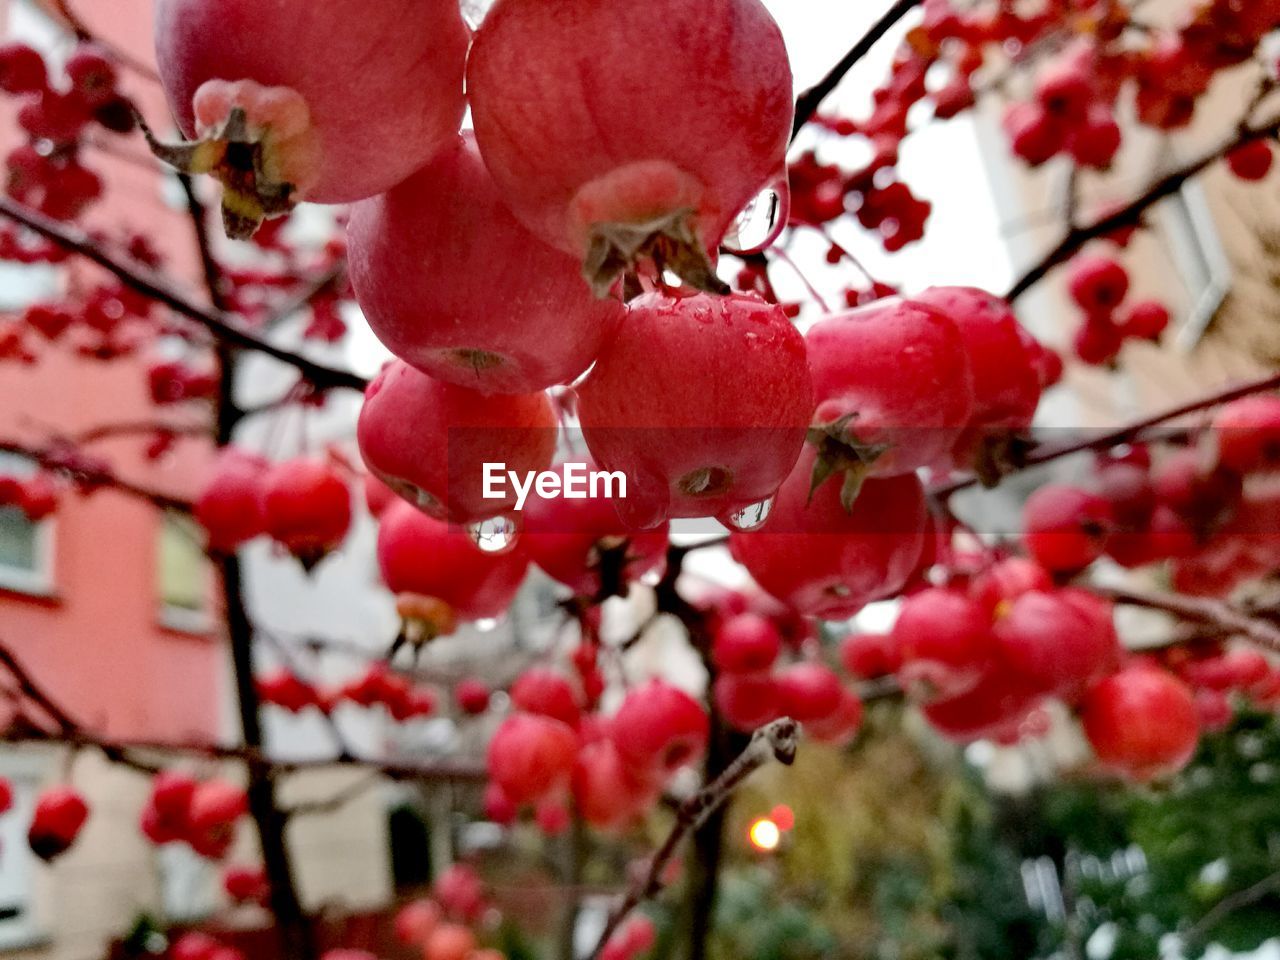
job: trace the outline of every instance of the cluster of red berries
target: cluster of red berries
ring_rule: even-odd
[[[481,924],[491,925],[490,907],[480,876],[467,864],[453,864],[436,879],[429,896],[409,902],[398,911],[394,921],[394,932],[397,940],[406,946],[420,949],[425,960],[504,960],[505,956],[500,950],[480,946],[476,930]]]
[[[162,771],[153,778],[151,794],[140,816],[140,830],[149,841],[157,845],[178,842],[184,843],[201,856],[215,860],[225,857],[234,839],[236,822],[248,812],[248,801],[244,789],[225,780],[213,779],[202,781],[179,771]]]
[[[712,689],[712,699],[727,724],[748,732],[780,716],[789,716],[803,724],[806,735],[819,742],[842,743],[852,739],[861,725],[863,706],[856,693],[842,684],[837,674],[813,655],[799,658],[785,667],[773,669],[783,646],[782,634],[773,620],[761,613],[748,609],[738,613],[728,612],[743,605],[742,595],[730,595],[724,604],[717,604],[712,621],[712,661],[718,671]]]
[[[1168,309],[1157,300],[1143,300],[1123,307],[1130,283],[1129,275],[1123,266],[1113,258],[1097,254],[1082,254],[1072,260],[1068,282],[1068,290],[1073,302],[1083,310],[1084,321],[1077,332],[1074,343],[1075,353],[1085,363],[1099,365],[1114,362],[1125,340],[1132,339],[1158,342],[1170,320]]]
[[[52,83],[42,54],[25,44],[11,43],[0,47],[0,90],[22,98],[17,123],[28,135],[31,141],[12,150],[6,159],[8,195],[56,219],[73,220],[102,195],[103,185],[98,175],[80,163],[80,139],[92,124],[117,133],[130,131],[134,126],[133,107],[118,91],[115,66],[105,53],[90,44],[81,44],[65,63],[65,83]]]
[[[521,807],[533,806],[537,824],[547,833],[557,833],[568,824],[566,800],[571,792],[576,812],[588,823],[605,830],[629,825],[653,807],[667,782],[681,768],[698,760],[706,748],[710,725],[705,709],[691,696],[661,680],[652,680],[631,689],[611,718],[582,712],[578,695],[567,680],[548,671],[530,671],[512,687],[512,699],[517,711],[502,721],[488,747],[489,790],[486,794],[486,814],[500,822],[512,821]]]
[[[1061,574],[1076,574],[1105,553],[1125,567],[1140,567],[1164,560],[1173,560],[1172,579],[1178,591],[1199,595],[1225,596],[1243,582],[1266,575],[1280,565],[1280,552],[1274,532],[1280,519],[1280,500],[1269,480],[1280,468],[1280,397],[1259,394],[1226,404],[1216,413],[1201,442],[1172,450],[1153,465],[1151,450],[1142,445],[1099,456],[1090,484],[1049,483],[1034,491],[1023,509],[1023,541],[1029,553],[1046,568]]]
[[[12,476],[0,475],[0,508],[13,507],[21,511],[30,522],[38,522],[55,512],[58,505],[60,485],[48,473],[40,472],[30,477],[23,478]]]
[[[265,533],[309,568],[342,543],[349,529],[352,516],[351,494],[343,468],[327,458],[301,457],[274,464],[234,446],[222,451],[194,507],[194,516],[207,533],[207,546],[211,553],[224,554]]]
[[[295,714],[311,708],[330,715],[342,702],[366,708],[382,706],[393,719],[400,722],[429,717],[436,713],[437,699],[432,690],[414,685],[404,676],[391,670],[385,663],[379,662],[369,666],[363,673],[334,689],[322,689],[300,678],[287,668],[279,668],[260,675],[255,682],[261,702]]]

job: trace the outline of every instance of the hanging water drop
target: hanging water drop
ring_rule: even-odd
[[[785,225],[789,211],[789,192],[786,180],[784,176],[766,187],[742,208],[721,244],[728,253],[748,255],[761,252],[775,241]]]
[[[490,633],[496,630],[501,622],[501,618],[482,618],[474,621],[474,628],[481,633]]]
[[[775,498],[771,497],[749,505],[730,514],[728,518],[729,524],[733,529],[741,531],[750,531],[758,528],[766,522],[772,509]]]
[[[467,530],[472,540],[481,551],[494,554],[503,553],[514,547],[518,531],[515,522],[510,518],[500,516],[469,524]]]

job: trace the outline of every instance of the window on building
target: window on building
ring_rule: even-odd
[[[215,865],[197,854],[183,843],[169,843],[157,849],[157,862],[164,915],[169,921],[181,923],[202,920],[215,912],[218,906],[219,875]]]
[[[13,950],[36,945],[43,940],[46,932],[38,924],[33,905],[34,857],[27,846],[26,831],[45,772],[43,759],[34,755],[0,755],[0,775],[8,779],[13,789],[13,809],[0,818],[0,940],[0,950]]]
[[[0,507],[0,588],[38,595],[47,595],[53,592],[52,559],[52,518],[35,524],[30,521],[20,509],[14,506]],[[25,458],[0,452],[0,475],[24,477],[35,473],[35,465]]]
[[[165,513],[158,532],[156,577],[161,623],[170,628],[190,632],[204,632],[210,628],[207,606],[209,575],[207,559],[202,547],[199,530],[190,518],[176,513]]]

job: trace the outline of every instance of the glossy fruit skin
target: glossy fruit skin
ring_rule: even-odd
[[[231,447],[223,450],[213,466],[211,474],[194,507],[194,517],[207,532],[207,546],[210,552],[222,554],[233,552],[239,546],[266,531],[261,492],[268,465],[262,458]]]
[[[53,787],[44,791],[37,799],[31,824],[28,831],[28,840],[31,851],[46,862],[50,862],[68,850],[73,844],[89,816],[89,807],[78,792],[68,787]]]
[[[896,673],[901,665],[901,653],[891,633],[854,633],[846,637],[840,642],[839,657],[844,668],[853,678],[863,680],[874,679]]]
[[[1021,557],[1010,557],[993,564],[974,578],[969,587],[970,595],[992,619],[1003,614],[1020,595],[1034,590],[1049,590],[1052,585],[1051,577],[1044,568],[1032,561]]]
[[[823,483],[808,502],[814,454],[807,449],[778,493],[768,520],[758,530],[733,532],[730,538],[730,552],[764,590],[805,615],[827,619],[850,618],[868,602],[895,594],[913,574],[923,551],[926,510],[922,485],[914,475],[867,479],[850,513],[841,505],[839,483]]]
[[[929,588],[906,598],[903,602],[893,629],[893,637],[902,659],[902,665],[898,672],[904,685],[927,701],[957,696],[973,688],[988,669],[995,646],[989,617],[978,603],[959,591],[942,588]]]
[[[840,699],[835,709],[822,718],[808,722],[803,728],[806,736],[820,742],[838,745],[842,745],[852,740],[860,728],[864,713],[862,701],[854,694],[846,690],[842,690]]]
[[[1039,697],[1013,672],[997,659],[993,661],[976,685],[960,695],[926,704],[922,708],[925,717],[938,733],[961,743],[982,738],[1002,738],[1016,734],[1018,727],[1039,702]]]
[[[598,829],[610,830],[624,827],[637,818],[656,798],[656,791],[652,785],[635,778],[620,757],[613,743],[608,739],[585,745],[577,756],[572,780],[575,809],[587,823]]]
[[[579,414],[586,443],[600,468],[627,474],[627,497],[614,502],[623,521],[633,526],[649,529],[669,517],[727,517],[734,512],[769,498],[787,476],[801,448],[814,405],[804,341],[780,308],[746,295],[725,296],[648,294],[634,301],[619,332],[578,389]]]
[[[1189,762],[1197,746],[1200,726],[1194,695],[1184,683],[1165,671],[1142,663],[1121,670],[1095,685],[1080,703],[1079,712],[1085,733],[1100,761],[1134,779],[1143,780],[1176,772]]]
[[[1226,157],[1228,167],[1235,176],[1246,181],[1259,181],[1265,179],[1273,164],[1274,158],[1272,147],[1267,140],[1254,140],[1231,151]]]
[[[263,479],[261,489],[261,509],[267,533],[297,556],[306,558],[324,554],[338,546],[346,536],[352,517],[351,493],[342,474],[326,460],[315,458],[298,458],[274,465]]]
[[[535,667],[527,670],[512,685],[510,694],[513,705],[526,713],[549,716],[573,728],[577,727],[581,719],[581,708],[578,696],[568,678],[553,669]]]
[[[615,330],[625,311],[618,299],[595,299],[576,260],[530,234],[506,210],[470,136],[465,134],[414,175],[387,192],[353,206],[348,227],[349,261],[356,296],[374,333],[396,355],[430,376],[484,393],[528,393],[571,381],[588,368]]]
[[[545,241],[581,258],[586,251],[591,227],[598,222],[643,223],[688,207],[696,213],[695,232],[706,250],[713,250],[734,217],[759,191],[783,173],[793,113],[791,72],[781,33],[758,0],[710,0],[694,5],[672,0],[640,5],[620,0],[500,0],[477,32],[468,62],[467,84],[478,142],[490,172],[515,216]]]
[[[469,34],[456,4],[448,0],[394,0],[371,7],[361,0],[331,0],[321,15],[307,3],[248,0],[158,0],[155,17],[157,61],[171,109],[186,137],[197,136],[195,99],[205,81],[252,81],[263,87],[290,87],[305,100],[319,155],[312,181],[303,191],[302,199],[325,203],[348,203],[385,191],[411,174],[457,133],[464,110],[462,81]]]
[[[824,317],[805,334],[816,403],[814,425],[831,423],[852,415],[847,430],[859,443],[889,447],[872,465],[872,476],[896,475],[943,463],[948,457],[957,432],[969,424],[974,408],[974,389],[969,360],[958,328],[946,314],[932,307],[890,297],[857,309]]]
[[[1100,496],[1067,484],[1047,484],[1035,490],[1025,503],[1023,517],[1023,540],[1032,557],[1046,569],[1056,572],[1073,572],[1084,568],[1102,554],[1113,520],[1110,504]]]
[[[1239,473],[1248,473],[1258,471],[1273,471],[1280,467],[1280,395],[1256,395],[1239,399],[1222,407],[1215,416],[1212,425],[1217,445],[1218,465]]]
[[[487,762],[491,782],[496,783],[510,800],[519,805],[536,802],[567,782],[571,775],[578,748],[577,736],[569,726],[549,717],[515,713],[503,721],[489,742]]]
[[[388,508],[381,518],[377,541],[377,556],[384,583],[393,593],[408,593],[437,598],[450,605],[459,619],[470,620],[499,616],[507,609],[523,580],[529,562],[518,544],[506,553],[488,553],[480,550],[464,530],[425,515],[407,503],[397,503]]]
[[[844,692],[835,673],[822,664],[802,661],[776,673],[775,680],[783,713],[802,723],[818,722],[827,719],[840,707]]]
[[[503,463],[521,475],[548,469],[553,459],[558,423],[546,394],[487,395],[427,376],[402,361],[393,361],[368,385],[356,430],[361,452],[368,469],[410,503],[434,517],[461,524],[487,519],[513,510],[517,499],[508,481],[503,498],[484,497],[484,463]]]
[[[602,555],[605,550],[625,544],[624,562],[619,572],[624,583],[637,579],[646,573],[664,568],[670,526],[664,522],[652,530],[629,530],[619,517],[615,500],[604,496],[601,486],[596,495],[579,499],[563,496],[544,498],[531,493],[522,514],[523,526],[521,541],[531,559],[544,573],[583,596],[596,596],[602,588]],[[575,456],[573,462],[583,464],[588,474],[598,468],[588,459]],[[560,463],[554,468],[563,478],[566,464]]]
[[[1069,295],[1087,314],[1108,316],[1119,307],[1128,291],[1130,282],[1127,271],[1115,260],[1109,257],[1091,254],[1077,256],[1072,263],[1068,284]]]
[[[712,689],[712,697],[719,713],[730,726],[742,732],[748,733],[783,715],[783,709],[780,691],[774,677],[767,672],[754,673],[727,673],[716,677]]]
[[[609,724],[609,735],[625,767],[642,780],[663,780],[683,766],[695,762],[705,751],[709,735],[709,719],[703,707],[688,694],[660,680],[654,679],[631,689]]]
[[[489,706],[491,698],[491,692],[488,686],[481,680],[474,678],[465,678],[458,683],[454,690],[454,696],[459,709],[466,715],[475,716],[485,713]]]
[[[757,614],[746,612],[720,622],[714,629],[711,655],[714,664],[718,670],[733,673],[750,673],[768,669],[778,657],[782,644],[778,630],[769,620]]]
[[[1085,590],[1068,588],[1054,591],[1031,591],[1018,596],[995,624],[994,632],[1003,660],[1035,690],[1070,700],[1079,695],[1091,681],[1114,669],[1120,658],[1121,649],[1114,626],[1110,604]]]
[[[956,439],[955,450],[958,461],[965,462],[972,457],[975,445],[987,432],[1025,429],[1031,423],[1041,395],[1040,367],[1043,349],[1020,324],[1011,307],[1002,299],[980,289],[967,287],[932,287],[913,297],[913,301],[938,309],[954,321],[964,343],[973,380],[974,398],[973,415],[968,428]]]

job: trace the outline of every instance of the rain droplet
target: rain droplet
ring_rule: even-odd
[[[766,522],[772,510],[774,499],[772,497],[747,506],[730,514],[728,518],[729,525],[740,531],[748,531],[758,528]]]
[[[496,0],[462,0],[461,9],[464,20],[472,30],[478,29]]]
[[[517,526],[511,518],[500,516],[469,524],[467,528],[468,533],[472,540],[481,551],[494,554],[503,553],[513,548],[517,538]]]
[[[785,225],[789,211],[789,190],[784,176],[766,187],[741,210],[722,243],[723,247],[730,253],[751,254],[762,251],[775,241]]]
[[[481,633],[490,633],[497,629],[501,622],[500,618],[482,618],[474,621],[474,626],[477,631]]]

